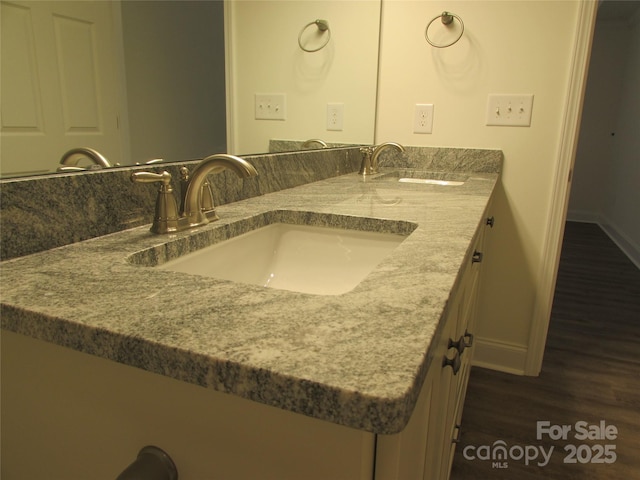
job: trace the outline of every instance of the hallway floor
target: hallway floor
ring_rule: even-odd
[[[539,378],[516,376],[479,368],[472,369],[462,422],[461,443],[457,446],[451,480],[484,479],[570,479],[593,480],[638,478],[640,467],[640,270],[629,260],[597,225],[569,222],[566,228],[550,325],[542,371]],[[508,453],[504,460],[482,460],[499,445],[506,446]],[[547,420],[550,432],[537,439],[537,424]],[[567,424],[566,438],[550,439],[558,430]],[[587,439],[580,438],[582,430],[588,430]],[[550,460],[546,463],[541,448]]]

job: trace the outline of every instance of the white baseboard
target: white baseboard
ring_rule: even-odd
[[[611,239],[636,266],[640,269],[640,246],[627,235],[624,231],[619,228],[611,221],[599,213],[588,211],[573,210],[567,212],[567,221],[572,221],[586,223],[593,223],[598,224]]]
[[[568,210],[566,220],[569,221],[585,223],[593,223],[600,224],[601,220],[599,214],[592,211],[578,210]]]
[[[617,228],[614,224],[610,223],[605,220],[601,223],[598,224],[612,240],[633,263],[640,269],[640,246],[626,235],[624,232]]]
[[[526,362],[527,352],[526,346],[501,342],[485,338],[476,337],[476,341],[472,365],[493,370],[519,375],[524,375]]]

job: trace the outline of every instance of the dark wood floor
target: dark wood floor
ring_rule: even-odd
[[[566,228],[548,337],[542,371],[539,377],[521,377],[478,368],[472,370],[463,416],[461,443],[457,446],[451,480],[504,479],[633,479],[640,478],[640,272],[597,225],[569,222]],[[526,465],[524,459],[507,458],[507,468],[497,468],[491,460],[469,459],[475,447],[477,457],[486,454],[485,450],[476,448],[485,445],[491,447],[499,440],[505,441],[508,449],[515,446],[537,446],[539,457]],[[616,440],[575,440],[575,424],[580,421],[598,425],[603,421],[618,428]],[[547,435],[543,440],[536,439],[536,422],[546,420],[552,424],[573,426],[566,440],[550,441]],[[581,460],[611,456],[595,445],[613,445],[617,459],[612,463],[565,463],[567,444],[574,444]],[[542,460],[539,450],[542,446],[547,453],[552,445],[554,449],[548,466],[537,466]],[[519,451],[517,447],[513,452],[517,458]]]

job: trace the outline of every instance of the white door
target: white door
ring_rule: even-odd
[[[86,146],[98,150],[113,164],[121,161],[121,143],[118,125],[118,112],[123,94],[117,84],[118,75],[112,14],[112,2],[100,1],[3,1],[1,3],[1,117],[0,172],[1,176],[34,174],[56,171],[62,154],[73,147]]]

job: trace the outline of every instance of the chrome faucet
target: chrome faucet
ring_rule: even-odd
[[[372,173],[378,173],[378,158],[382,151],[387,148],[393,148],[402,153],[406,152],[405,151],[404,147],[400,144],[393,142],[386,142],[381,144],[374,148],[371,158],[371,165]]]
[[[189,229],[204,225],[219,218],[215,212],[213,201],[207,179],[208,174],[220,173],[226,169],[233,170],[241,179],[258,175],[257,171],[248,161],[236,156],[225,154],[214,154],[203,159],[195,168],[189,178],[188,173],[182,168],[183,198],[182,205],[178,211],[177,203],[170,184],[171,180],[171,174],[165,171],[159,174],[150,172],[132,172],[131,181],[139,183],[161,183],[157,198],[154,219],[151,229],[152,233],[170,233]]]
[[[74,171],[91,169],[91,167],[86,167],[88,168],[78,166],[79,161],[83,158],[87,158],[91,160],[96,167],[93,168],[108,168],[112,166],[106,158],[96,150],[88,147],[77,147],[65,152],[62,156],[60,160],[61,167],[58,168],[58,171]]]

